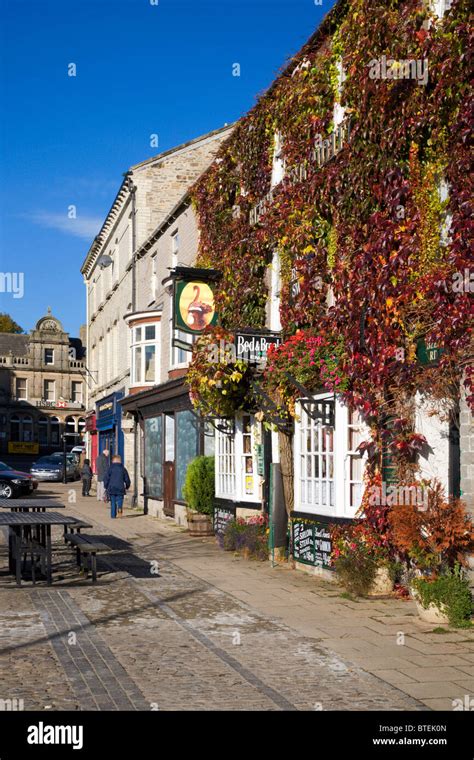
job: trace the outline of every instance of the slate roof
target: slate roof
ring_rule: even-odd
[[[0,332],[0,355],[8,355],[11,351],[14,356],[24,356],[28,354],[29,340],[29,335],[25,334],[19,334]]]

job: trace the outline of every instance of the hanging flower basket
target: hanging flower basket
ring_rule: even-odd
[[[287,406],[290,413],[294,416],[295,402],[301,394],[288,376],[295,378],[299,384],[311,390],[322,388],[332,392],[344,392],[348,386],[348,380],[344,370],[345,349],[342,339],[329,334],[321,335],[314,330],[299,330],[278,347],[271,346],[268,353],[267,365],[264,377],[264,386],[267,393],[272,396],[278,396]]]
[[[248,363],[235,358],[235,350],[233,350],[233,335],[221,328],[211,328],[199,338],[194,348],[192,361],[186,378],[190,391],[190,397],[195,409],[199,411],[205,416],[212,415],[218,417],[231,417],[239,410],[252,408],[253,396],[250,387],[251,371]]]

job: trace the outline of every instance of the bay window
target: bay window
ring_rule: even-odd
[[[295,511],[318,515],[338,517],[354,517],[360,506],[362,494],[364,462],[357,449],[365,434],[365,427],[357,412],[348,409],[340,400],[323,393],[314,397],[314,401],[334,403],[334,424],[324,424],[324,420],[312,418],[299,403],[295,428]],[[323,412],[322,404],[316,406],[319,412]]]

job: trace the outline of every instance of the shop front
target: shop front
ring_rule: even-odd
[[[124,396],[123,390],[112,394],[97,402],[96,407],[96,426],[98,441],[96,449],[96,454],[101,453],[105,449],[109,450],[111,456],[117,454],[124,458],[124,438],[121,425],[122,421],[122,409],[119,402]]]
[[[155,516],[174,518],[178,524],[186,525],[186,504],[183,494],[183,490],[188,464],[198,455],[214,455],[214,430],[207,425],[202,425],[192,410],[188,390],[181,377],[167,382],[150,390],[133,394],[122,400],[121,404],[123,411],[134,415],[139,422],[141,433],[141,463],[140,474],[143,484],[142,490],[144,511]]]

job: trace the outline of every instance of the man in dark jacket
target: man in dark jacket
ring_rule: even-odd
[[[96,467],[97,489],[97,499],[100,501],[104,500],[105,495],[104,480],[106,474],[109,467],[109,449],[104,449],[100,455],[96,459]]]
[[[89,459],[85,459],[82,467],[80,472],[81,476],[82,484],[82,496],[90,496],[89,490],[90,492],[91,483],[93,475]]]
[[[105,476],[104,481],[104,486],[110,498],[111,510],[111,517],[115,519],[118,511],[119,516],[122,516],[124,496],[131,483],[129,475],[126,469],[122,464],[120,455],[116,455],[112,457],[112,463]]]

